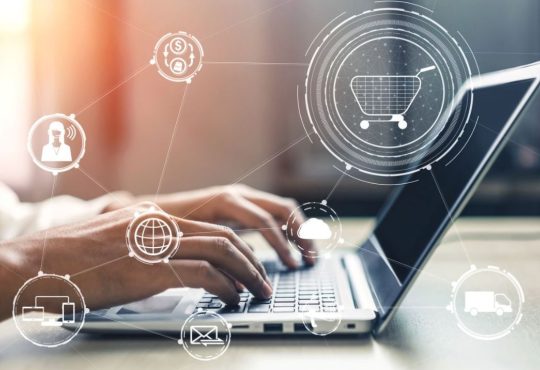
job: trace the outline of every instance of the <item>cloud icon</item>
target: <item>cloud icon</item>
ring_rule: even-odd
[[[332,232],[330,228],[323,220],[316,218],[310,218],[300,225],[298,232],[298,236],[300,239],[315,240],[329,240],[332,236]]]

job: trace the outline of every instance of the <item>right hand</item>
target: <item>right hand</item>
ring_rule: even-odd
[[[9,255],[9,262],[2,260],[1,264],[9,263],[10,268],[25,278],[37,276],[44,255],[43,272],[61,275],[69,274],[81,290],[90,309],[99,309],[143,299],[173,287],[183,287],[202,288],[218,297],[227,304],[235,305],[240,301],[239,290],[244,286],[259,298],[269,298],[272,293],[270,282],[262,265],[255,256],[250,246],[228,228],[219,225],[174,218],[183,234],[179,249],[169,262],[148,265],[128,256],[125,235],[128,226],[137,210],[157,206],[147,203],[134,206],[106,213],[82,223],[55,228],[9,241],[0,243],[1,255]],[[5,287],[1,290],[13,292],[19,287]]]

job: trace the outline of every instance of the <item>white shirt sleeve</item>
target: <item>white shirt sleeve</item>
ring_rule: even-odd
[[[116,197],[121,196],[117,193],[113,193],[105,195],[89,201],[82,200],[74,197],[65,195],[54,197],[44,201],[36,203],[23,203],[11,189],[4,184],[0,183],[0,240],[10,239],[22,235],[41,230],[70,223],[74,223],[86,220],[101,213],[105,207],[114,201]]]

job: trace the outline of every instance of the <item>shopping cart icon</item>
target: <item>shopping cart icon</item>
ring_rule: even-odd
[[[371,122],[397,122],[400,129],[405,130],[408,125],[404,117],[418,94],[422,86],[422,81],[419,75],[436,69],[435,65],[420,69],[416,75],[402,75],[390,76],[386,75],[369,76],[361,75],[353,77],[350,83],[350,87],[361,110],[364,115],[369,116],[380,117],[389,116],[389,119],[367,119],[360,122],[361,129],[368,129]]]

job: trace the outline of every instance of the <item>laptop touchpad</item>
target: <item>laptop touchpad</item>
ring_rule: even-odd
[[[155,296],[150,298],[128,304],[122,306],[122,308],[116,313],[120,315],[125,314],[171,314],[177,306],[181,301],[183,297],[177,296]]]

